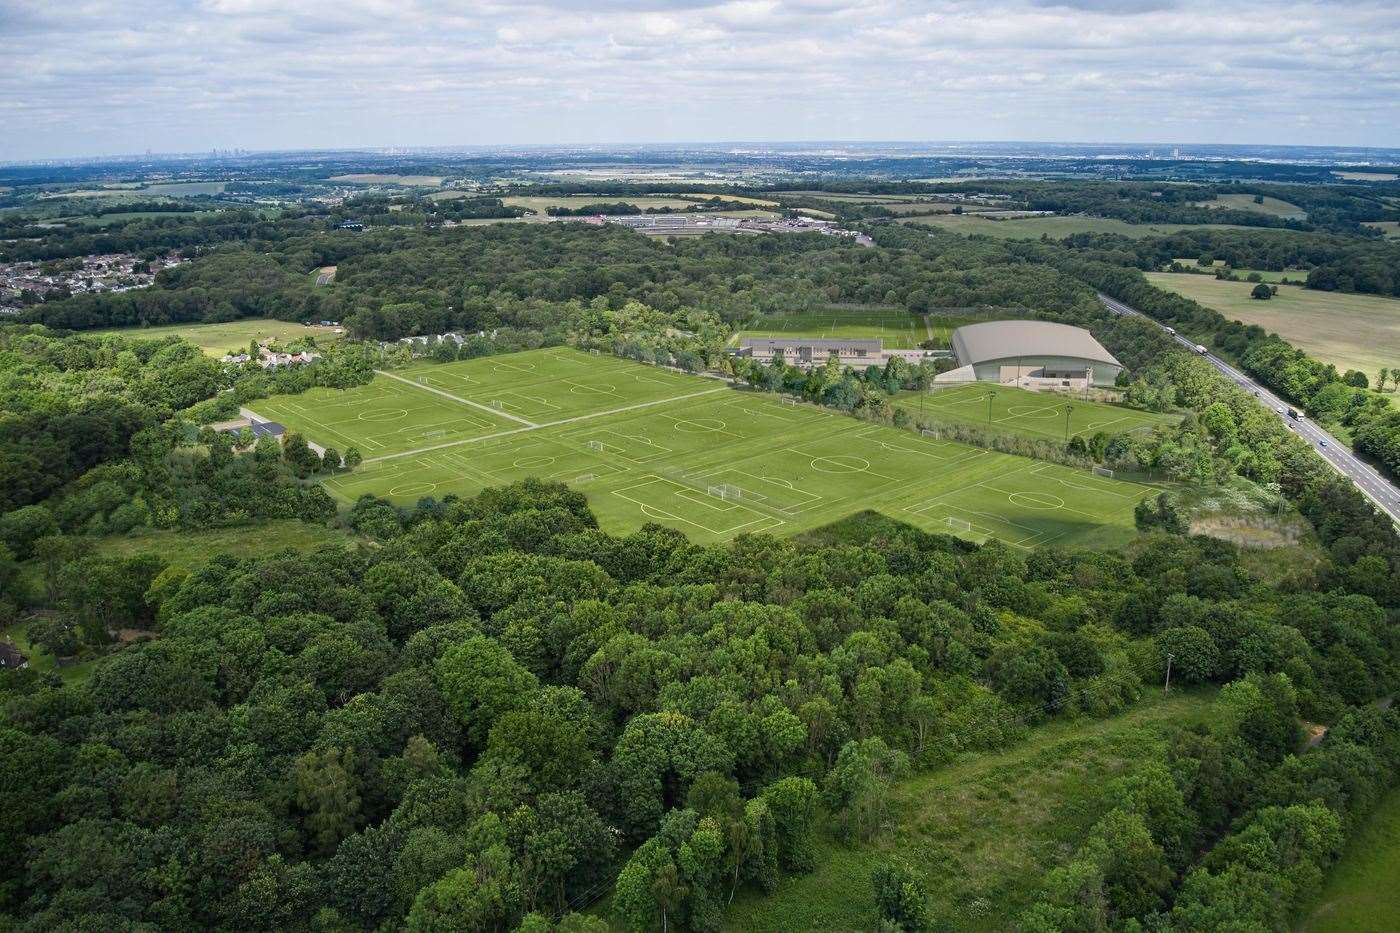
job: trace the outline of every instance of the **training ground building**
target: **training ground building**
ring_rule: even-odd
[[[860,368],[873,365],[882,366],[892,357],[901,357],[914,364],[938,354],[920,349],[884,349],[880,338],[855,338],[833,339],[800,336],[784,337],[766,337],[743,337],[733,354],[766,363],[779,356],[788,364],[804,368],[824,365],[834,356],[840,365]]]
[[[991,382],[1031,389],[1072,388],[1113,385],[1124,366],[1085,329],[1052,322],[1026,320],[1008,320],[971,324],[953,330],[950,342],[958,367],[934,377],[938,384]]]

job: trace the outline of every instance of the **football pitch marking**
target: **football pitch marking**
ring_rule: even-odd
[[[468,438],[413,450],[364,459],[365,463],[378,462],[426,453],[452,447],[486,441],[534,430],[579,422],[651,407],[672,402],[680,401],[727,391],[729,387],[725,386],[667,398],[648,401],[598,412],[587,413],[569,418],[538,424],[531,423],[525,427],[509,429],[473,438]],[[498,414],[504,414],[493,409],[486,409]]]
[[[376,369],[375,373],[395,380],[420,390],[434,393],[447,398],[520,423],[532,427],[538,427],[539,425],[522,417],[469,400],[432,386],[418,383],[393,373]],[[529,364],[532,369],[534,364]]]

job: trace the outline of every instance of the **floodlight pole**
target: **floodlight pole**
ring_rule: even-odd
[[[1069,440],[1070,424],[1070,419],[1073,408],[1072,405],[1067,404],[1066,409],[1065,441],[1067,444]]]
[[[988,399],[988,428],[990,429],[992,423],[993,405],[993,401],[996,395],[995,390],[989,390]]]
[[[1164,686],[1164,695],[1169,692],[1170,682],[1171,666],[1174,659],[1174,654],[1168,652],[1167,657],[1167,661],[1166,674]]]

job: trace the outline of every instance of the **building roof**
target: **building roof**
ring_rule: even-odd
[[[1069,325],[1035,320],[1009,320],[971,324],[956,329],[952,335],[952,346],[960,364],[967,365],[1020,357],[1045,356],[1069,357],[1121,367],[1121,363],[1108,352],[1087,330]]]
[[[15,645],[7,641],[0,641],[0,668],[15,669],[22,667],[27,663],[27,658]]]
[[[860,350],[879,353],[882,348],[882,341],[878,338],[825,339],[799,336],[781,337],[745,337],[741,339],[741,347],[772,350],[785,349],[809,348],[815,352],[829,352],[845,350]]]
[[[270,436],[275,437],[282,436],[285,432],[285,428],[281,423],[267,421],[269,422],[252,422],[251,426],[254,437]]]

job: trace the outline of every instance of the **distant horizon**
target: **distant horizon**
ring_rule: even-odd
[[[1099,157],[1089,152],[1012,152],[976,151],[976,147],[1008,147],[1095,150],[1125,150],[1121,153],[1103,152],[1100,156],[1141,159],[1192,161],[1205,154],[1213,161],[1289,162],[1284,153],[1313,154],[1306,162],[1400,167],[1400,146],[1378,146],[1294,143],[1268,143],[1046,139],[847,139],[825,138],[793,139],[733,139],[642,140],[601,142],[521,142],[262,147],[223,146],[204,149],[52,155],[0,161],[0,166],[13,167],[70,164],[96,165],[146,160],[213,160],[322,154],[422,157],[443,154],[501,153],[510,151],[576,153],[597,152],[600,157],[632,151],[652,151],[662,154],[689,149],[720,154],[739,147],[753,147],[753,153],[733,152],[737,158],[766,151],[789,153],[810,146],[813,156],[825,155],[821,150],[836,148],[869,149],[868,157],[890,156],[897,150],[926,148],[930,151],[898,153],[909,158],[1088,159]],[[1367,161],[1377,156],[1396,160],[1392,163]],[[939,151],[965,147],[971,151]],[[1265,151],[1277,153],[1271,159]]]

